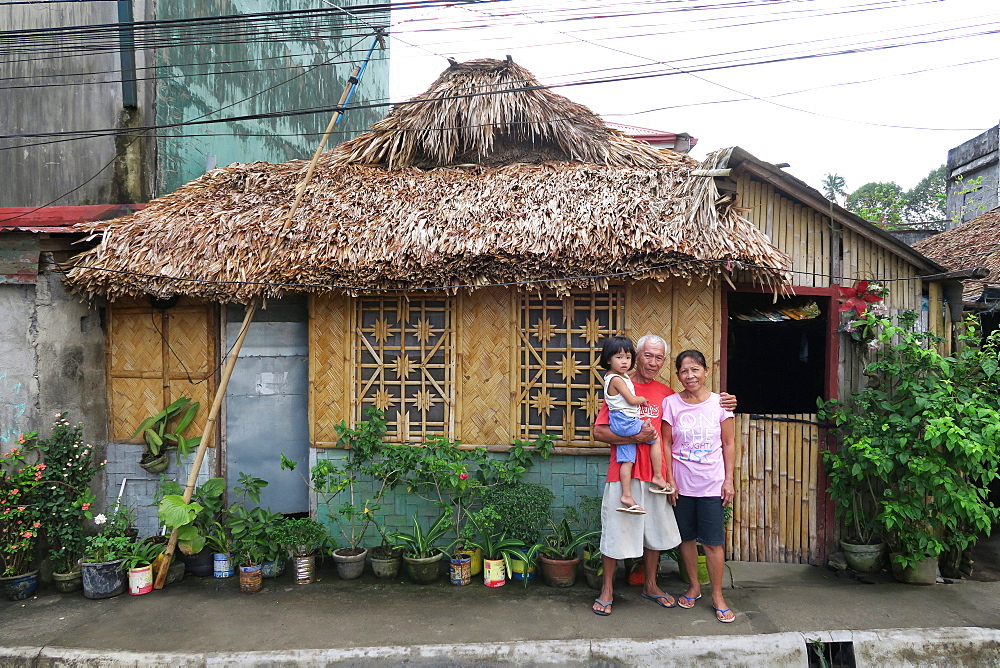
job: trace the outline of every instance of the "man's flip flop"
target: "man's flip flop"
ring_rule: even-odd
[[[696,603],[693,602],[701,598],[701,595],[694,597],[683,595],[677,596],[677,603],[681,608],[685,609],[689,609],[693,608]],[[686,605],[682,600],[687,601]]]
[[[718,609],[713,606],[716,613],[716,616],[719,622],[724,623],[731,623],[735,621],[735,615],[731,618],[726,619],[722,617],[726,613],[731,612],[731,608],[723,609]]]
[[[646,599],[653,601],[659,606],[665,608],[673,608],[677,606],[676,598],[671,604],[667,605],[666,602],[670,597],[663,595],[658,595],[652,596],[642,593],[641,596]],[[664,602],[659,602],[661,598]]]
[[[637,503],[633,505],[628,507],[620,507],[616,509],[618,512],[622,512],[634,514],[644,514],[647,512],[640,507]]]
[[[598,598],[594,598],[594,602],[605,608],[604,610],[598,610],[592,607],[592,611],[596,614],[600,616],[611,616],[611,611],[607,610],[607,608],[613,604],[613,601],[605,602],[602,601]]]
[[[662,488],[656,487],[650,487],[648,491],[654,494],[672,494],[676,490],[671,486]]]

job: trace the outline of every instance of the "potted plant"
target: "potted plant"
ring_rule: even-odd
[[[262,589],[262,571],[263,551],[259,543],[252,536],[247,536],[241,539],[236,540],[234,552],[235,558],[239,568],[239,584],[241,593],[256,593]]]
[[[516,480],[489,487],[483,494],[484,507],[492,507],[498,515],[497,530],[508,538],[515,540],[524,546],[536,545],[540,540],[542,528],[551,523],[551,506],[554,496],[551,490],[543,486]],[[520,559],[516,558],[508,564],[511,579],[534,578],[534,571],[530,564],[522,564]]]
[[[580,562],[579,551],[585,546],[591,544],[600,533],[594,530],[575,532],[567,519],[563,518],[559,523],[549,522],[552,530],[542,542],[532,547],[529,555],[539,557],[543,579],[549,586],[560,587],[569,587],[576,583],[577,569]]]
[[[568,507],[565,512],[565,516],[572,527],[581,532],[592,532],[591,537],[583,546],[582,567],[584,575],[589,586],[594,589],[600,589],[603,572],[603,562],[600,552],[601,524],[600,516],[602,499],[594,496],[584,496],[579,498],[576,504]]]
[[[343,579],[355,579],[362,574],[368,551],[360,545],[369,527],[374,526],[383,537],[383,549],[379,556],[388,553],[387,561],[392,562],[392,552],[385,540],[385,535],[376,518],[384,495],[401,480],[400,475],[405,467],[412,464],[411,458],[405,455],[410,446],[384,444],[386,429],[382,411],[370,409],[366,413],[367,418],[352,428],[342,421],[336,428],[338,435],[337,446],[343,449],[343,453],[319,459],[311,469],[308,479],[303,478],[316,497],[318,504],[324,507],[326,520],[336,526],[348,546],[334,549],[331,554],[336,564],[338,575]],[[281,468],[294,471],[298,463],[281,454]],[[360,494],[361,487],[374,490],[368,495]],[[374,489],[368,486],[369,479],[374,482]]]
[[[830,401],[823,409],[839,429],[843,456],[854,458],[853,468],[862,468],[874,478],[878,522],[891,547],[893,572],[899,580],[916,584],[933,584],[938,556],[947,551],[960,552],[974,542],[979,532],[988,533],[1000,516],[1000,510],[987,500],[988,483],[997,477],[1000,452],[983,444],[994,442],[1000,430],[1000,410],[996,389],[1000,374],[1000,332],[993,332],[984,343],[978,334],[974,317],[959,326],[960,350],[953,355],[943,355],[933,334],[912,331],[917,314],[900,314],[897,325],[866,310],[859,321],[877,334],[876,342],[883,348],[878,360],[865,367],[871,381],[868,387],[852,395],[846,405]]]
[[[856,572],[873,573],[881,570],[885,560],[886,546],[881,537],[881,524],[879,498],[882,493],[880,480],[868,470],[869,442],[863,440],[854,442],[845,442],[835,451],[825,451],[823,456],[830,483],[828,491],[833,501],[836,514],[843,526],[844,536],[839,542],[848,566]],[[836,411],[828,412],[821,408],[819,415],[820,419],[836,419]]]
[[[262,490],[268,485],[267,481],[252,475],[240,472],[233,492],[236,498],[221,514],[225,517],[224,531],[230,535],[233,543],[242,542],[251,542],[256,545],[261,559],[261,576],[274,577],[284,566],[283,553],[278,540],[275,536],[275,526],[283,519],[281,515],[259,506]],[[265,575],[264,562],[268,562],[267,574]]]
[[[206,546],[211,550],[213,557],[213,577],[219,579],[231,578],[235,572],[233,557],[233,545],[228,528],[216,520],[212,525],[209,532],[206,536]]]
[[[528,569],[532,564],[532,557],[525,552],[526,546],[522,540],[509,536],[501,529],[502,523],[500,515],[493,506],[488,506],[470,515],[470,521],[476,529],[479,538],[469,543],[482,551],[484,560],[484,584],[489,587],[501,587],[506,583],[506,574],[510,572],[513,560],[521,561]],[[522,578],[526,587],[528,578]]]
[[[71,424],[65,411],[55,415],[51,437],[38,440],[38,447],[43,456],[46,467],[34,498],[46,543],[54,588],[63,593],[79,590],[83,586],[79,563],[84,551],[84,521],[93,517],[90,509],[95,499],[89,486],[94,477],[103,467],[105,463],[96,461],[93,447],[82,440],[82,424]]]
[[[92,519],[97,533],[86,538],[85,554],[81,563],[82,583],[85,597],[92,599],[110,598],[121,594],[126,590],[127,574],[123,566],[124,558],[133,552],[133,539],[130,534],[133,520],[133,512],[118,501],[107,514],[99,514]]]
[[[165,546],[161,543],[145,541],[133,542],[129,549],[124,555],[122,566],[127,570],[128,578],[128,590],[131,595],[141,595],[152,591],[153,585],[152,564],[163,551]]]
[[[22,600],[32,595],[37,587],[37,572],[34,568],[35,549],[41,525],[38,510],[34,503],[33,495],[34,489],[43,478],[46,467],[44,463],[29,463],[28,453],[34,456],[34,432],[27,434],[22,434],[18,440],[21,447],[16,447],[0,456],[0,514],[3,518],[0,527],[0,584],[10,600]]]
[[[308,584],[314,580],[315,570],[315,556],[317,551],[329,544],[329,534],[323,525],[311,518],[286,518],[277,524],[275,536],[283,548],[287,550],[292,556],[296,580],[296,584]]]
[[[494,457],[481,448],[461,448],[459,442],[443,436],[430,437],[417,448],[407,444],[384,446],[385,457],[395,461],[407,490],[436,505],[449,516],[457,563],[465,562],[464,553],[472,553],[472,559],[469,563],[472,573],[481,571],[481,556],[476,548],[465,540],[472,534],[466,529],[468,514],[481,503],[491,489],[517,483],[527,469],[533,465],[535,454],[547,459],[554,445],[554,439],[547,435],[541,435],[535,442],[515,441],[504,457]]]
[[[209,479],[195,489],[190,502],[185,503],[180,484],[172,480],[163,481],[159,490],[158,513],[160,521],[171,531],[177,529],[177,547],[186,563],[187,571],[201,577],[206,577],[212,573],[212,551],[206,549],[206,538],[218,516],[224,509],[223,498],[226,488],[225,478],[218,477]]]
[[[440,571],[440,561],[448,547],[435,545],[448,531],[450,527],[450,515],[446,512],[440,515],[425,532],[421,526],[418,516],[414,515],[412,519],[413,529],[412,533],[399,532],[395,534],[395,538],[404,545],[403,559],[411,579],[418,584],[427,584],[437,581]]]
[[[195,450],[200,443],[201,436],[185,437],[183,433],[193,421],[199,406],[198,402],[192,403],[190,398],[181,398],[173,402],[163,410],[143,421],[133,434],[132,438],[142,437],[146,445],[146,450],[140,459],[140,466],[151,473],[159,473],[165,470],[168,464],[167,452],[168,448],[175,448],[178,464],[181,457],[189,454]],[[177,420],[171,427],[170,422]]]

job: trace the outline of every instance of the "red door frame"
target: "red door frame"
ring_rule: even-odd
[[[839,288],[835,285],[828,288],[800,287],[796,286],[788,291],[795,296],[813,296],[825,298],[827,308],[826,353],[823,390],[825,399],[837,398],[839,390],[839,339],[838,334],[839,320],[837,316]],[[821,554],[815,555],[817,561],[823,562],[827,555],[835,551],[834,534],[833,529],[835,525],[834,507],[826,491],[830,485],[822,460],[820,460],[817,475],[817,487],[820,492],[817,501],[817,530],[819,534]],[[729,293],[734,292],[743,292],[763,294],[771,294],[774,290],[758,285],[739,284],[735,289],[725,285],[722,291],[722,303],[721,314],[722,318],[720,356],[720,388],[727,389],[728,369],[726,362],[728,353]],[[829,446],[829,432],[821,427],[819,433],[821,442]]]

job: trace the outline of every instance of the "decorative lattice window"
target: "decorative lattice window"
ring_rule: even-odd
[[[362,298],[357,300],[355,352],[355,420],[361,420],[365,410],[374,407],[384,411],[390,438],[401,442],[418,441],[429,435],[453,436],[454,390],[454,335],[452,325],[452,300],[445,298]]]
[[[603,293],[574,293],[569,296],[527,294],[521,295],[519,333],[521,343],[520,360],[519,430],[521,438],[533,438],[543,433],[567,443],[591,444],[591,426],[600,406],[603,371],[599,366],[599,347],[605,337],[622,332],[624,325],[624,299],[622,290],[613,289]]]

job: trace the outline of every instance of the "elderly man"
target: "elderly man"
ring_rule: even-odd
[[[636,347],[636,365],[630,376],[635,386],[635,394],[646,397],[649,402],[642,406],[640,417],[650,421],[638,435],[626,438],[615,435],[610,428],[607,405],[603,405],[593,428],[593,439],[615,445],[637,443],[636,459],[633,469],[631,487],[633,498],[647,512],[640,515],[616,512],[623,494],[613,447],[603,495],[601,552],[603,561],[603,583],[600,595],[594,602],[592,609],[597,615],[611,615],[613,600],[613,581],[617,560],[642,556],[645,572],[642,596],[663,607],[670,608],[676,606],[676,600],[658,587],[656,580],[660,551],[672,548],[680,543],[680,536],[667,495],[651,493],[652,467],[647,442],[654,440],[654,434],[661,429],[662,401],[674,391],[657,379],[666,360],[666,343],[661,337],[649,334],[639,338]],[[731,410],[736,406],[736,397],[722,393],[722,404]],[[671,453],[664,453],[665,460]]]

